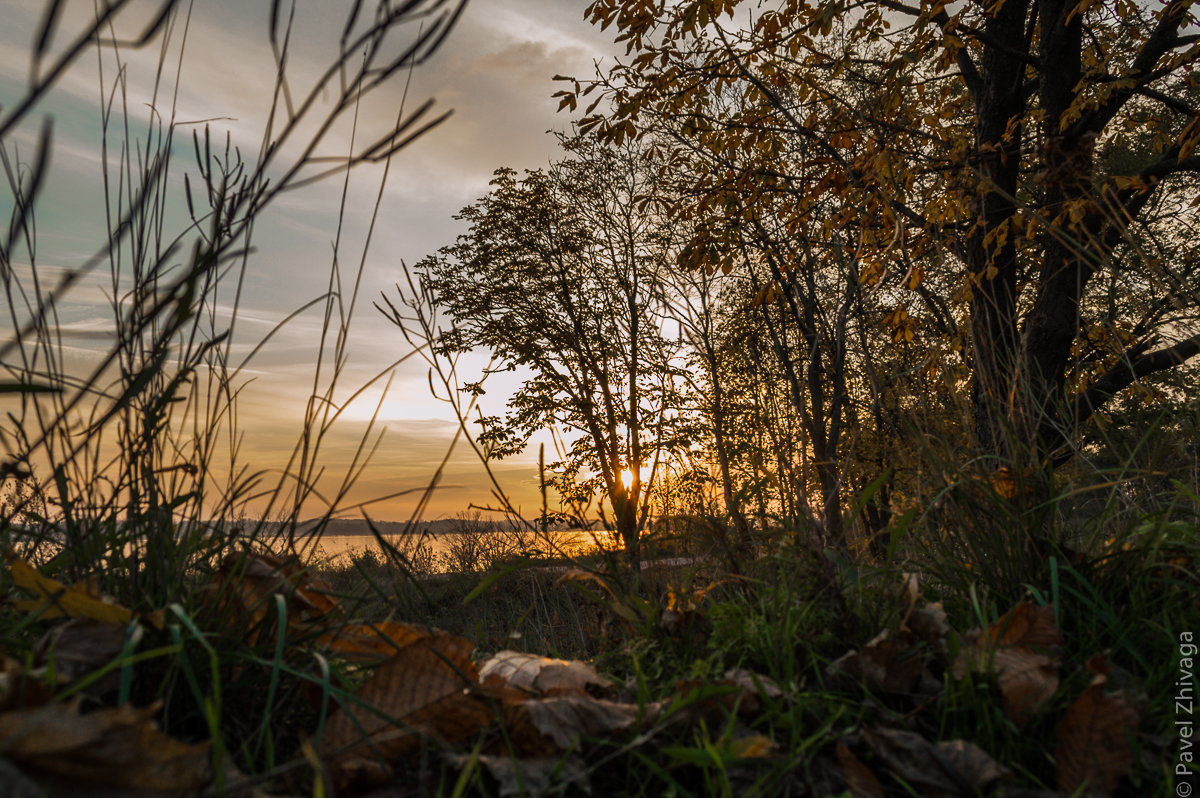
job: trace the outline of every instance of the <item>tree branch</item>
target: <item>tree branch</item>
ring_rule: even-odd
[[[1122,390],[1141,378],[1176,367],[1200,353],[1200,333],[1171,346],[1138,357],[1128,356],[1112,368],[1102,377],[1077,396],[1074,402],[1074,418],[1083,420],[1091,416]]]
[[[1164,9],[1158,23],[1135,58],[1127,75],[1135,81],[1134,86],[1114,91],[1106,102],[1090,114],[1086,114],[1076,121],[1067,135],[1079,135],[1086,131],[1099,132],[1111,121],[1128,100],[1154,79],[1152,70],[1162,56],[1172,49],[1178,47],[1184,40],[1178,35],[1181,28],[1188,23],[1188,11],[1194,0],[1171,0],[1170,4]]]

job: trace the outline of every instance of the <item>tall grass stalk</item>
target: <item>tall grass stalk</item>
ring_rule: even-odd
[[[459,0],[356,3],[346,12],[336,53],[309,82],[294,75],[296,4],[271,3],[264,44],[277,67],[257,153],[213,128],[215,120],[187,121],[178,115],[195,4],[181,0],[160,0],[151,7],[115,0],[74,25],[71,41],[61,44],[63,3],[48,1],[34,38],[28,91],[0,112],[0,156],[11,215],[0,237],[0,274],[10,335],[0,342],[0,385],[7,407],[0,429],[0,547],[11,547],[66,583],[95,579],[98,590],[139,613],[170,608],[167,656],[139,668],[134,700],[165,700],[167,729],[186,738],[210,738],[248,771],[272,767],[299,742],[270,736],[303,681],[329,684],[313,662],[283,661],[272,633],[248,638],[197,623],[230,554],[282,530],[291,537],[304,513],[327,519],[342,508],[378,441],[373,418],[341,477],[327,475],[320,451],[345,406],[384,379],[404,357],[343,398],[355,306],[393,155],[448,116],[432,112],[432,99],[412,108],[407,96],[412,70],[427,62],[449,32],[465,4]],[[61,270],[46,262],[39,241],[55,142],[53,116],[43,112],[61,75],[95,57],[99,82],[99,148],[106,234],[83,261]],[[338,226],[325,286],[250,347],[240,346],[241,309],[248,281],[260,264],[255,233],[282,197],[314,183],[339,179]],[[311,311],[322,315],[310,391],[291,456],[275,474],[246,451],[238,404],[251,365],[286,324]],[[82,369],[73,360],[66,305],[94,301],[102,274],[107,326]],[[351,174],[368,165],[380,166],[379,186],[361,253],[352,258],[343,224],[351,214]],[[394,122],[383,131],[364,132],[359,117],[368,104],[393,98],[399,85],[403,99]],[[39,625],[5,623],[0,648],[21,651]],[[144,52],[154,53],[146,97],[132,87]],[[288,619],[282,608],[264,621],[282,633]],[[38,129],[31,154],[21,144],[32,126]]]

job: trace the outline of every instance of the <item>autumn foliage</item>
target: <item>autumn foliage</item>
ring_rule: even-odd
[[[1200,351],[1194,327],[1173,327],[1168,317],[1195,307],[1194,252],[1196,146],[1199,139],[1192,4],[1030,0],[990,4],[927,2],[783,2],[757,7],[735,0],[662,4],[651,0],[595,0],[585,12],[594,25],[615,31],[628,56],[594,79],[571,80],[560,94],[564,109],[587,103],[579,127],[612,142],[644,136],[660,149],[664,173],[677,187],[668,212],[692,236],[679,256],[680,268],[740,270],[747,259],[771,263],[773,277],[758,301],[804,292],[803,274],[841,268],[878,300],[881,322],[897,345],[920,340],[943,360],[959,360],[971,372],[975,440],[983,451],[1010,457],[1032,451],[1031,464],[1068,458],[1076,427],[1138,379],[1178,366]],[[1137,301],[1103,305],[1115,284]],[[1103,339],[1106,356],[1079,344]]]

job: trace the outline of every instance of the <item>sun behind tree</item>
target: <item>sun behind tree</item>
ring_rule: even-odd
[[[620,479],[622,484],[627,491],[632,489],[634,478],[634,473],[632,469],[627,468],[620,471]]]

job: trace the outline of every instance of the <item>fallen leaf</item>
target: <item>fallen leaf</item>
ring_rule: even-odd
[[[941,603],[935,602],[925,604],[915,608],[910,612],[901,626],[902,635],[908,634],[914,641],[927,643],[937,652],[944,653],[946,648],[945,640],[950,631],[946,613]]]
[[[38,770],[52,774],[60,785],[64,779],[76,781],[79,793],[84,794],[90,784],[146,789],[196,790],[211,782],[208,743],[185,744],[161,732],[153,720],[158,711],[158,706],[137,709],[129,705],[101,709],[83,714],[79,713],[80,698],[70,702],[50,704],[37,708],[16,710],[0,714],[0,747],[6,758],[21,767],[36,782]]]
[[[73,681],[114,660],[124,647],[127,627],[83,618],[75,618],[50,630],[35,644],[34,651],[38,664],[53,662],[54,673],[60,674],[68,681]]]
[[[742,716],[751,716],[759,714],[762,708],[762,696],[751,680],[743,676],[739,678],[728,678],[721,680],[682,680],[676,683],[675,690],[677,696],[692,699],[692,703],[687,712],[680,715],[680,719],[686,716],[707,715],[716,710],[724,713],[735,712]],[[773,695],[764,684],[763,692],[768,696]],[[737,671],[729,672],[738,675]]]
[[[883,787],[873,772],[855,756],[845,743],[839,740],[836,747],[836,754],[841,773],[852,798],[884,798]]]
[[[600,676],[591,665],[578,661],[567,661],[512,651],[501,651],[489,659],[480,669],[480,680],[486,686],[505,686],[520,689],[536,695],[553,695],[573,692],[584,693],[588,692],[606,694],[611,692],[612,684]]]
[[[1029,647],[1037,646],[1047,648],[1058,647],[1062,641],[1054,619],[1054,605],[1049,605],[1040,607],[1026,600],[1000,618],[986,631],[985,636],[998,645],[1021,645]]]
[[[934,747],[937,758],[944,764],[948,772],[956,773],[976,792],[981,791],[985,785],[1011,777],[1011,771],[992,758],[980,747],[972,742],[961,740],[938,742]]]
[[[505,708],[505,718],[509,726],[509,736],[521,752],[533,755],[547,755],[572,749],[582,737],[606,737],[632,728],[639,719],[639,707],[634,704],[627,704],[581,695],[564,694],[545,698],[533,699]]]
[[[761,758],[768,756],[775,748],[774,742],[769,738],[762,735],[752,735],[735,739],[729,744],[729,752],[735,757],[740,759]]]
[[[41,706],[49,701],[53,695],[53,690],[35,673],[28,673],[18,661],[0,652],[0,712],[20,708]]]
[[[1057,657],[1032,651],[1023,647],[997,650],[992,661],[1003,700],[1005,713],[1019,728],[1050,700],[1058,688]]]
[[[735,668],[727,671],[724,675],[725,680],[737,685],[745,690],[755,692],[761,699],[777,699],[783,696],[783,692],[773,680],[766,676],[740,668]]]
[[[971,671],[995,674],[1002,697],[1006,716],[1020,728],[1051,699],[1060,684],[1057,669],[1060,638],[1054,619],[1053,606],[1038,607],[1030,602],[1023,602],[986,630],[976,633],[971,644],[963,647],[951,670],[956,678],[963,679]]]
[[[428,637],[430,633],[419,627],[391,621],[383,621],[364,625],[356,625],[350,624],[337,627],[319,636],[316,641],[326,646],[332,651],[348,659],[378,659],[382,657],[390,657],[409,644]]]
[[[1000,496],[1011,502],[1016,501],[1019,496],[1026,499],[1031,495],[1034,487],[1032,483],[1033,474],[1028,470],[1023,471],[1020,476],[1008,466],[1003,466],[992,473],[988,478],[988,482],[993,490]]]
[[[57,580],[43,575],[19,557],[10,547],[5,554],[5,560],[17,585],[36,594],[39,598],[32,600],[18,600],[11,603],[22,611],[30,612],[39,611],[39,617],[43,619],[62,617],[87,618],[112,624],[124,626],[133,620],[134,614],[128,609],[114,602],[90,594],[85,583],[83,589],[67,586]]]
[[[245,550],[226,558],[218,571],[217,577],[207,590],[217,598],[211,605],[224,630],[246,634],[251,643],[257,642],[268,615],[275,612],[274,595],[279,594],[286,598],[289,605],[287,621],[290,628],[326,617],[338,609],[337,603],[328,595],[332,590],[326,583],[312,576],[294,557],[284,558],[266,552]]]
[[[1061,791],[1073,793],[1085,787],[1090,793],[1111,794],[1133,765],[1134,755],[1129,738],[1136,734],[1140,719],[1134,698],[1126,690],[1110,694],[1105,691],[1110,667],[1103,655],[1095,655],[1086,664],[1093,675],[1091,683],[1067,710],[1057,730],[1056,771],[1057,786]]]
[[[925,798],[960,798],[965,795],[976,795],[993,783],[1011,776],[1011,772],[993,759],[982,749],[973,743],[961,740],[933,743],[912,732],[888,729],[864,729],[863,736],[867,744],[893,775],[900,779]]]
[[[330,766],[336,781],[342,786],[352,783],[377,782],[389,777],[389,762],[416,749],[427,736],[450,743],[472,735],[492,719],[491,709],[483,700],[467,691],[477,683],[477,672],[469,656],[475,645],[466,639],[435,630],[422,631],[373,672],[347,704],[330,716],[317,750]]]
[[[502,797],[518,795],[534,798],[545,794],[554,788],[570,784],[584,793],[591,793],[585,764],[579,757],[530,757],[517,759],[502,756],[482,755],[476,758],[479,763],[498,783],[498,795]],[[451,758],[453,763],[460,768],[465,767],[471,757],[467,755],[458,755]]]
[[[783,696],[783,692],[773,680],[766,676],[739,668],[727,670],[722,680],[684,680],[676,683],[675,692],[680,697],[696,697],[696,703],[689,707],[688,711],[677,716],[679,720],[699,714],[708,715],[714,710],[725,712],[735,712],[744,717],[759,715],[762,710],[764,702],[776,700]]]
[[[287,591],[289,599],[295,602],[308,619],[321,617],[338,610],[337,602],[329,595],[333,589],[324,581],[314,576],[294,557],[285,558],[270,553],[246,551],[229,557],[223,566],[223,573],[242,577],[244,581],[256,587],[258,592],[269,596],[281,590]]]
[[[827,671],[832,674],[843,673],[854,681],[865,684],[871,690],[897,694],[913,694],[920,683],[925,669],[924,661],[916,652],[902,645],[885,630],[859,649],[850,651],[829,665]]]

